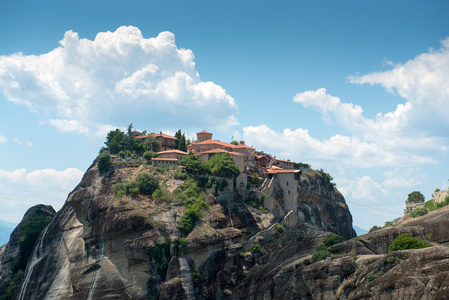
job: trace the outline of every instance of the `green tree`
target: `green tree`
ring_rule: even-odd
[[[382,227],[375,225],[369,230],[369,232],[373,232],[373,231],[381,229]]]
[[[132,132],[133,126],[132,122],[128,127],[127,133],[123,140],[123,148],[131,151],[135,150],[134,147],[134,136]]]
[[[412,211],[411,210],[410,216],[413,218],[425,215],[428,213],[427,209],[424,207],[419,207],[421,208],[417,208]]]
[[[139,190],[141,194],[152,195],[155,190],[159,188],[159,181],[154,177],[147,173],[142,173],[137,176],[136,181],[139,188]]]
[[[97,166],[99,170],[100,174],[101,174],[108,171],[111,166],[112,162],[111,161],[111,157],[108,153],[104,152],[98,156],[97,159]]]
[[[300,163],[294,163],[294,168],[297,169],[309,169],[312,167],[308,164],[299,162]]]
[[[428,242],[415,237],[410,237],[406,234],[401,234],[400,236],[394,239],[392,243],[389,247],[389,249],[388,253],[399,250],[410,249],[419,249],[429,247],[433,245]]]
[[[312,262],[316,262],[319,261],[324,260],[329,257],[332,257],[332,253],[326,250],[321,250],[316,252],[315,252],[311,258]]]
[[[323,178],[324,178],[327,183],[333,186],[335,186],[335,183],[332,182],[333,178],[330,174],[324,171],[324,169],[320,168],[322,169],[316,170]]]
[[[234,140],[229,143],[236,146],[239,145],[239,142],[238,142]]]
[[[343,238],[339,235],[329,235],[324,238],[323,243],[326,247],[329,247],[338,243],[339,243],[343,242]]]
[[[211,173],[217,176],[231,178],[236,177],[241,173],[237,165],[229,153],[225,153],[218,153],[214,154],[206,164],[206,165],[210,166]]]
[[[202,161],[190,151],[188,155],[183,157],[181,160],[181,165],[185,166],[187,172],[192,173],[203,173],[204,169],[204,165]]]
[[[122,149],[118,154],[119,157],[123,159],[125,159],[126,155],[126,154]]]
[[[138,139],[134,140],[134,150],[135,150],[137,154],[141,155],[145,152],[145,148],[144,141],[141,139]]]
[[[161,146],[160,142],[154,137],[152,136],[150,136],[145,139],[144,146],[145,151],[149,151],[158,152]]]
[[[125,137],[125,133],[121,131],[121,130],[117,128],[117,129],[108,133],[105,141],[106,149],[112,154],[116,154],[123,150],[123,140]]]
[[[419,191],[414,191],[408,194],[407,202],[410,203],[421,203],[425,201],[424,195]]]
[[[175,142],[175,149],[179,149],[179,143],[182,136],[181,129],[180,129],[175,133],[174,137],[178,138],[177,139]]]
[[[253,173],[253,174],[250,180],[253,184],[259,184],[261,183],[261,179],[259,178],[259,174],[257,173]]]
[[[149,162],[151,162],[151,159],[155,157],[157,157],[157,153],[150,151],[145,151],[143,155],[144,158]]]
[[[181,151],[182,151],[186,152],[187,150],[186,140],[185,133],[183,133],[179,141],[179,148],[177,148]]]

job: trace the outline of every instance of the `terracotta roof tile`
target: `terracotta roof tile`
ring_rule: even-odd
[[[210,139],[208,140],[202,141],[200,142],[192,143],[192,145],[208,145],[212,144],[224,146],[231,148],[235,147],[234,146],[234,145],[227,143]]]
[[[157,161],[178,161],[178,159],[172,158],[152,158],[152,160]]]
[[[228,152],[228,151],[218,148],[215,149],[201,152],[201,154],[203,153],[207,154],[218,153],[223,153]]]
[[[244,157],[247,156],[241,153],[235,152],[228,152],[232,155],[241,156],[242,157]]]
[[[255,148],[245,145],[240,144],[238,145],[234,145],[233,148],[242,148],[255,149]]]
[[[284,162],[294,164],[294,162],[280,159],[273,159],[277,161]]]
[[[296,171],[297,170],[292,170],[276,169],[270,168],[272,169],[267,169],[267,170],[266,174],[270,174],[287,173],[295,173]]]
[[[175,149],[173,150],[169,150],[158,152],[158,154],[163,154],[172,153],[183,154],[187,155],[189,153],[179,150]]]
[[[168,139],[172,139],[177,140],[177,138],[163,133],[156,133],[152,134],[149,134],[154,137],[162,136],[164,138]]]

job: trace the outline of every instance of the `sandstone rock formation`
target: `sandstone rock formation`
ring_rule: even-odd
[[[34,206],[27,210],[22,220],[14,230],[11,235],[8,243],[4,245],[0,248],[0,296],[4,293],[6,289],[6,283],[9,278],[10,280],[10,259],[15,259],[19,258],[20,254],[19,240],[23,237],[19,229],[30,220],[34,216],[50,216],[52,217],[56,215],[56,213],[52,206],[40,204]]]
[[[186,208],[173,198],[162,200],[140,195],[133,198],[128,196],[116,197],[113,188],[117,183],[133,180],[141,173],[147,173],[158,178],[163,189],[169,194],[184,181],[174,179],[172,170],[164,171],[143,165],[127,166],[125,162],[113,165],[109,173],[100,175],[95,163],[88,169],[80,183],[69,196],[65,204],[42,234],[36,245],[16,295],[16,299],[154,299],[202,299],[249,298],[264,295],[271,297],[282,297],[277,295],[291,295],[285,288],[291,285],[294,276],[299,276],[299,267],[313,269],[308,257],[329,231],[350,238],[356,236],[352,228],[352,218],[341,194],[312,170],[301,180],[298,188],[300,224],[292,229],[275,226],[279,220],[269,212],[248,207],[244,202],[251,196],[251,192],[228,191],[217,196],[206,195],[208,206],[192,231],[187,236],[177,228],[178,223]],[[334,286],[353,270],[353,264],[332,268],[333,274],[345,270],[343,275],[335,275]],[[316,293],[305,290],[303,294],[307,297]],[[296,290],[307,283],[297,283]],[[353,262],[347,256],[343,261]]]
[[[445,299],[449,298],[449,249],[446,245],[449,241],[449,233],[446,229],[448,220],[449,209],[445,208],[416,219],[401,220],[396,226],[392,226],[375,231],[330,247],[329,250],[336,256],[333,261],[320,261],[312,264],[308,255],[301,255],[300,250],[289,255],[289,259],[272,259],[273,255],[281,254],[283,249],[262,257],[250,271],[242,283],[233,289],[235,299]],[[388,254],[388,248],[394,239],[403,233],[433,242],[434,246],[422,249],[395,251]],[[313,239],[315,243],[319,236]],[[313,234],[307,233],[309,237]]]

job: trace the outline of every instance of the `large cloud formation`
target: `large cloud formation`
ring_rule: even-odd
[[[403,64],[392,65],[393,69],[385,72],[376,72],[366,75],[349,77],[351,84],[380,84],[391,92],[395,92],[404,99],[404,103],[398,105],[394,111],[383,114],[379,113],[372,119],[363,117],[363,107],[350,103],[345,103],[338,97],[328,94],[325,88],[298,93],[292,100],[306,108],[313,108],[321,113],[324,121],[342,127],[348,135],[335,135],[325,140],[318,140],[309,135],[307,130],[300,128],[295,130],[287,129],[277,132],[264,125],[243,127],[243,137],[254,145],[295,159],[321,161],[325,160],[342,163],[347,166],[362,167],[374,167],[383,166],[406,167],[437,162],[433,157],[448,150],[449,142],[447,135],[449,127],[449,37],[441,41],[441,48],[419,55]]]
[[[194,56],[192,50],[176,48],[174,33],[164,32],[153,38],[144,38],[139,28],[122,26],[114,32],[99,32],[94,40],[80,38],[76,32],[67,31],[60,42],[61,46],[45,54],[39,55],[24,55],[20,53],[7,56],[0,56],[0,88],[9,101],[26,106],[32,111],[44,113],[48,118],[42,123],[47,123],[63,132],[70,131],[85,134],[95,134],[101,126],[116,125],[117,122],[126,124],[146,119],[165,127],[174,119],[187,125],[206,127],[232,126],[238,123],[235,118],[238,108],[233,98],[220,86],[212,82],[201,81],[198,73],[195,69]]]

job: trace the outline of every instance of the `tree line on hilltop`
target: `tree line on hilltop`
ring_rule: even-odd
[[[158,152],[161,148],[161,144],[154,136],[149,136],[144,139],[135,139],[133,132],[133,124],[131,123],[128,127],[127,131],[125,133],[119,129],[112,130],[107,134],[105,144],[100,150],[100,153],[107,151],[111,154],[119,154],[122,150],[125,154],[129,151],[136,154],[141,155],[148,151],[154,152]],[[187,146],[192,142],[188,139],[186,139],[185,133],[182,133],[180,128],[175,134],[176,139],[175,144],[175,149],[187,152]],[[142,132],[142,135],[148,135],[146,130]]]

